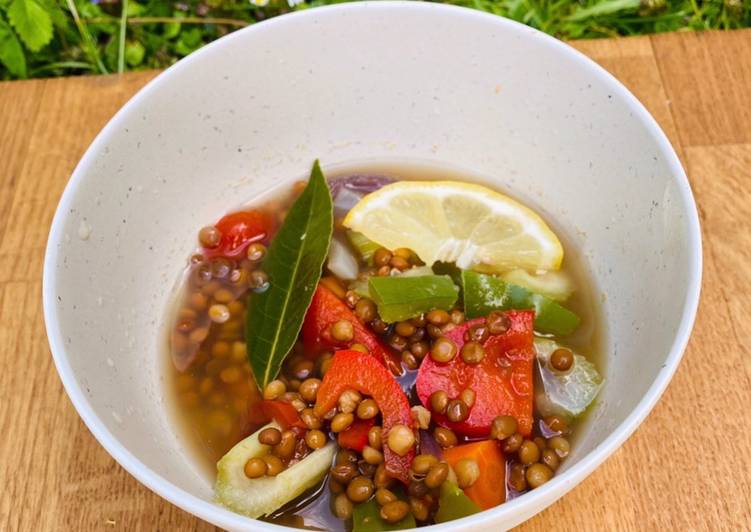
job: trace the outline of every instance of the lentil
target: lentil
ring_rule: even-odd
[[[546,464],[536,463],[527,468],[526,475],[526,480],[530,488],[537,488],[551,479],[553,475],[553,472]]]
[[[216,227],[212,226],[207,226],[200,229],[198,236],[199,243],[206,248],[216,248],[221,241],[222,235],[220,231]]]
[[[266,475],[271,476],[276,476],[284,470],[284,466],[281,460],[276,456],[272,454],[268,454],[263,456],[263,460],[266,464],[267,468]]]
[[[301,384],[298,392],[304,400],[312,403],[316,400],[317,394],[321,384],[320,380],[316,378],[306,378]]]
[[[358,476],[351,480],[346,490],[347,497],[353,502],[356,503],[364,502],[370,498],[374,491],[374,486],[372,481],[368,478],[364,476]]]
[[[266,256],[267,250],[266,246],[260,243],[253,243],[248,246],[246,251],[246,255],[247,259],[253,263],[257,263],[261,261]]]
[[[373,262],[375,266],[382,267],[388,265],[391,260],[393,256],[389,250],[385,248],[378,248],[374,253],[373,258]]]
[[[382,453],[378,450],[368,445],[363,447],[362,454],[364,460],[369,464],[377,465],[383,462],[384,458]]]
[[[267,469],[267,464],[263,459],[255,457],[250,459],[245,463],[244,470],[245,475],[249,478],[252,479],[258,478],[266,475]]]
[[[476,393],[471,388],[467,388],[462,391],[459,398],[469,409],[474,405],[476,398]]]
[[[471,341],[465,343],[461,349],[460,356],[465,363],[474,365],[480,363],[485,355],[484,347],[478,342]]]
[[[353,511],[353,505],[345,493],[342,493],[337,495],[334,499],[333,508],[334,513],[336,517],[343,520],[347,520],[351,518]]]
[[[354,337],[354,328],[352,323],[348,320],[339,320],[332,325],[331,330],[331,335],[333,339],[339,342],[351,342]]]
[[[372,399],[365,399],[358,404],[356,410],[357,417],[361,419],[371,419],[377,416],[379,412],[379,409],[376,402]]]
[[[548,440],[548,444],[549,448],[553,450],[557,454],[559,458],[563,458],[567,457],[570,451],[570,443],[564,438],[560,436],[556,436]]]
[[[457,445],[458,441],[456,436],[454,432],[450,429],[442,427],[436,427],[433,434],[436,441],[440,447],[445,448],[449,448]]]
[[[380,426],[374,426],[369,429],[368,435],[368,442],[369,446],[377,450],[382,449],[382,430]]]
[[[286,392],[286,385],[282,381],[277,379],[272,381],[267,384],[263,391],[263,398],[267,400],[272,400],[276,399]]]
[[[446,410],[446,415],[449,421],[454,422],[460,422],[464,421],[468,418],[469,414],[469,410],[466,404],[462,400],[457,399],[449,401]]]
[[[457,347],[455,343],[447,337],[441,336],[433,344],[430,355],[436,362],[442,363],[446,363],[452,360],[456,355],[457,351]]]
[[[449,322],[450,316],[447,311],[435,309],[437,310],[432,310],[426,314],[425,318],[427,321],[429,323],[436,326],[440,326],[444,325]]]
[[[518,432],[513,434],[504,440],[503,445],[503,453],[509,454],[516,453],[520,448],[524,440],[524,438]]]
[[[367,298],[362,298],[357,301],[355,308],[355,316],[363,322],[369,322],[376,318],[377,312],[375,303],[371,300]]]
[[[445,414],[446,410],[449,400],[448,395],[445,391],[441,390],[437,390],[430,395],[429,400],[432,411],[441,414]]]
[[[491,425],[491,431],[490,436],[495,439],[504,440],[516,433],[517,427],[517,421],[513,416],[503,415],[504,416],[499,416],[494,419]]]
[[[326,443],[326,435],[320,430],[314,429],[306,432],[305,437],[305,442],[309,448],[314,449],[318,449],[323,447]]]
[[[337,433],[345,430],[354,422],[354,417],[352,413],[337,413],[331,421],[330,427],[331,431]]]
[[[340,396],[338,400],[338,407],[340,412],[347,414],[354,412],[357,408],[362,399],[361,394],[355,390],[351,389],[346,389]]]
[[[560,464],[560,459],[554,450],[549,448],[542,451],[541,456],[541,462],[549,467],[552,471],[556,471]]]
[[[383,506],[391,502],[398,500],[395,494],[391,491],[385,488],[378,488],[375,493],[375,500],[379,506]]]
[[[400,500],[396,500],[383,505],[379,513],[381,518],[389,523],[396,523],[402,520],[410,510],[410,507],[408,503]]]
[[[486,320],[487,325],[489,333],[495,335],[501,334],[505,333],[508,329],[510,325],[509,321],[505,314],[501,312],[497,311],[492,311],[488,316]]]
[[[518,456],[521,463],[525,465],[530,465],[539,461],[540,455],[540,451],[537,445],[533,441],[529,440],[524,440],[520,447],[518,451]]]
[[[331,476],[337,481],[345,485],[349,483],[358,473],[357,469],[355,465],[351,463],[347,463],[345,464],[335,465],[330,472]]]
[[[374,483],[377,488],[388,488],[392,484],[394,480],[387,472],[384,464],[379,464],[374,475]]]
[[[480,475],[480,471],[479,466],[475,460],[470,458],[463,458],[456,463],[454,468],[457,478],[457,483],[460,488],[464,489],[470,487],[476,482]]]
[[[525,468],[522,464],[516,463],[511,466],[508,481],[508,485],[516,491],[521,492],[525,491],[527,487]]]
[[[265,445],[273,446],[279,444],[282,436],[281,432],[277,429],[272,427],[268,427],[260,432],[258,438],[259,442]]]
[[[445,481],[448,476],[449,470],[448,464],[444,462],[438,462],[431,466],[424,480],[426,486],[432,489],[437,488]]]
[[[414,447],[415,443],[415,437],[413,431],[405,425],[401,424],[397,424],[392,427],[387,436],[387,444],[391,450],[400,456],[406,455],[408,451]]]
[[[427,521],[429,514],[429,509],[427,505],[419,498],[415,497],[410,497],[409,500],[411,510],[414,516],[417,521]]]

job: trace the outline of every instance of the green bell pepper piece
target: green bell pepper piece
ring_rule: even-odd
[[[450,310],[458,298],[458,289],[448,275],[429,275],[415,276],[399,275],[401,276],[370,277],[368,282],[369,292],[378,309],[379,314],[382,320],[389,323],[405,320],[434,309]]]
[[[535,331],[565,336],[573,332],[579,325],[580,319],[577,315],[549,298],[542,295],[533,293],[525,288],[511,284],[491,275],[482,274],[470,271],[462,271],[462,279],[465,316],[468,319],[485,316],[494,310],[525,309],[535,309]]]
[[[441,485],[439,497],[439,507],[435,517],[436,522],[439,523],[461,518],[480,512],[482,510],[454,483],[447,480]]]

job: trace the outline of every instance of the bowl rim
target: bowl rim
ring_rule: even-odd
[[[496,507],[462,519],[422,528],[429,532],[447,531],[459,525],[466,527],[492,525],[512,526],[527,519],[550,505],[584,479],[619,447],[635,430],[651,411],[668,385],[682,358],[694,324],[699,301],[702,273],[702,244],[698,212],[688,179],[675,151],[663,131],[641,102],[617,79],[581,52],[551,36],[517,22],[492,14],[452,5],[394,0],[383,0],[330,5],[290,13],[248,26],[210,43],[159,74],[136,93],[110,120],[97,135],[77,165],[63,192],[52,222],[45,253],[42,290],[46,332],[56,368],[67,394],[86,426],[106,451],[127,471],[150,490],[187,512],[220,527],[228,529],[251,529],[271,532],[294,531],[298,529],[250,519],[185,491],[153,471],[130,452],[107,428],[96,413],[76,380],[67,358],[65,343],[58,322],[55,282],[59,243],[63,241],[63,227],[71,204],[97,153],[102,150],[108,138],[127,117],[131,108],[145,99],[169,78],[169,72],[186,68],[204,54],[214,53],[233,39],[243,38],[260,27],[266,28],[324,12],[344,12],[354,10],[387,10],[441,11],[457,17],[483,19],[516,31],[523,30],[531,34],[546,46],[570,57],[593,76],[605,83],[630,107],[636,119],[645,125],[669,165],[671,177],[676,181],[685,213],[690,249],[689,280],[680,323],[665,363],[640,401],[627,417],[594,449],[585,455],[573,466],[532,492]]]

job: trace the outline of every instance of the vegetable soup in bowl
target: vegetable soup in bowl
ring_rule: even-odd
[[[665,136],[633,96],[601,69],[558,41],[504,19],[453,7],[387,1],[338,6],[281,17],[223,38],[157,77],[108,124],[81,161],[61,201],[50,236],[45,266],[45,313],[53,355],[66,389],[85,422],[108,451],[139,480],[178,506],[223,528],[265,530],[287,527],[361,532],[415,528],[496,530],[513,526],[544,508],[579,482],[623,442],[656,403],[680,360],[695,314],[701,270],[698,219],[687,180]]]

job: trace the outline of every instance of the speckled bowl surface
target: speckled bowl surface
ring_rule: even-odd
[[[75,171],[61,201],[51,229],[44,270],[44,307],[50,345],[60,376],[78,412],[102,445],[142,483],[183,509],[226,529],[281,530],[278,526],[250,520],[213,505],[211,485],[188,456],[165,406],[163,322],[175,283],[200,226],[279,183],[305,175],[315,157],[329,167],[344,163],[406,159],[462,168],[491,177],[500,186],[539,209],[565,231],[584,257],[601,294],[606,324],[607,384],[592,419],[560,474],[543,487],[499,507],[431,530],[498,530],[526,520],[576,485],[626,439],[653,407],[677,367],[691,329],[699,296],[701,248],[697,213],[685,175],[664,134],[638,101],[610,75],[570,47],[529,28],[494,16],[437,4],[384,2],[339,5],[287,15],[238,31],[200,50],[156,78],[118,113],[93,143]]]

